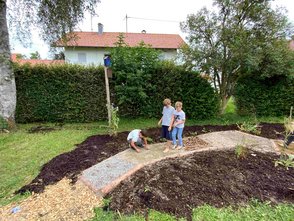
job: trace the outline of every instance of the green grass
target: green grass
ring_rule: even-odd
[[[70,151],[75,148],[75,144],[79,144],[91,135],[107,133],[106,122],[97,122],[99,123],[71,124],[66,124],[59,130],[46,133],[37,133],[31,134],[27,132],[32,126],[36,126],[38,124],[32,124],[18,125],[18,129],[16,132],[6,133],[0,133],[0,206],[16,201],[27,196],[14,195],[13,193],[24,185],[30,183],[38,174],[42,166],[56,156],[60,155],[62,153]],[[120,131],[130,130],[136,128],[156,127],[157,119],[134,119],[130,120],[122,118],[119,130]],[[54,126],[54,124],[43,124],[47,126]]]
[[[234,99],[235,98],[231,97],[228,102],[227,105],[226,110],[225,108],[225,113],[229,114],[233,114],[236,113],[236,107],[234,103]]]
[[[193,210],[193,221],[204,221],[202,220],[209,221],[293,221],[294,217],[294,208],[293,204],[279,204],[275,206],[271,206],[270,204],[266,203],[262,203],[255,201],[246,206],[235,209],[231,207],[224,208],[218,209],[214,207],[208,206],[210,205],[205,205]]]
[[[293,204],[279,204],[275,206],[272,206],[268,203],[261,203],[255,200],[245,206],[240,206],[233,209],[232,207],[218,208],[213,207],[208,205],[204,205],[197,208],[193,210],[192,220],[195,221],[292,221],[294,217],[294,208]],[[95,217],[90,221],[113,221],[117,220],[128,221],[143,221],[145,220],[144,216],[136,214],[132,215],[123,215],[110,211],[107,212],[102,210],[101,208],[95,208]],[[167,214],[152,210],[150,210],[149,217],[149,221],[182,221],[187,220],[183,218],[179,219],[175,217]]]
[[[113,221],[117,220],[122,221],[144,221],[146,220],[144,216],[139,214],[127,215],[121,215],[120,213],[116,213],[112,211],[103,211],[102,208],[96,208],[94,209],[95,215],[96,216],[90,220],[93,221]],[[183,221],[186,219],[175,219],[177,218],[173,216],[168,214],[159,212],[154,210],[150,210],[148,214],[149,221]]]

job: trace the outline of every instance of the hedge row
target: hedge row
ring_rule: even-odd
[[[290,107],[294,105],[294,79],[284,76],[276,76],[269,78],[262,79],[257,76],[248,76],[239,80],[235,90],[235,98],[237,109],[238,114],[243,115],[254,114],[257,116],[289,116]]]
[[[36,122],[87,122],[104,119],[107,114],[105,103],[105,90],[104,73],[102,68],[86,67],[74,65],[50,66],[20,66],[16,65],[14,71],[16,76],[17,98],[16,121],[21,123]]]
[[[104,72],[103,68],[87,67],[75,65],[44,66],[20,66],[15,64],[14,71],[16,76],[17,94],[17,98],[16,121],[20,123],[37,122],[88,122],[100,120],[107,118]],[[125,73],[113,73],[115,78],[110,81],[112,101],[119,105],[119,116],[131,116],[160,117],[162,109],[162,102],[165,97],[171,98],[173,102],[178,100],[183,102],[183,108],[189,118],[202,119],[212,117],[218,113],[219,101],[213,89],[207,81],[199,77],[197,73],[193,72],[187,72],[179,67],[166,65],[163,67],[159,67],[149,73],[144,73],[140,78],[138,73],[138,82],[135,82],[134,77],[129,80],[128,74],[124,77],[119,76]],[[139,91],[140,95],[136,98],[137,91]]]

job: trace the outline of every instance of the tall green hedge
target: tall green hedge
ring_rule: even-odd
[[[189,72],[185,71],[182,67],[172,66],[166,66],[159,67],[153,74],[152,77],[152,85],[155,85],[155,93],[150,95],[150,98],[154,101],[152,110],[158,117],[162,110],[162,103],[163,99],[167,97],[171,99],[174,104],[177,100],[183,102],[183,108],[188,118],[199,119],[207,119],[212,117],[218,114],[219,110],[219,100],[217,95],[211,85],[204,79],[200,77],[198,73],[194,72]]]
[[[17,100],[16,119],[18,123],[39,122],[87,122],[99,120],[107,118],[104,71],[102,67],[85,67],[77,65],[69,65],[47,66],[41,65],[32,67],[28,65],[22,66],[15,64],[14,71],[16,76],[17,94]],[[111,100],[119,106],[119,115],[132,117],[136,116],[153,117],[160,117],[162,109],[162,102],[164,98],[170,98],[173,102],[178,101],[183,101],[183,109],[189,118],[199,119],[210,118],[218,113],[219,101],[217,96],[209,83],[194,72],[186,72],[183,68],[172,65],[163,65],[144,73],[139,72],[134,73],[114,72],[114,78],[110,80]]]
[[[242,115],[254,114],[258,116],[285,116],[289,115],[290,107],[294,105],[294,79],[284,76],[274,76],[270,78],[264,78],[262,79],[257,76],[247,76],[240,79],[237,84],[235,91],[235,99],[237,108],[237,112]]]
[[[28,65],[23,66],[15,65],[14,70],[16,78],[17,96],[16,121],[21,123],[45,121],[46,122],[87,122],[104,119],[107,114],[105,102],[105,85],[103,68],[85,67],[77,65],[64,65],[50,66],[40,65],[32,67]]]

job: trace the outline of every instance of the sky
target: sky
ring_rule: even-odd
[[[84,20],[76,29],[76,31],[98,31],[98,23],[102,23],[104,26],[104,32],[125,32],[125,31],[138,33],[144,30],[148,33],[157,33],[180,34],[184,40],[185,38],[185,34],[181,32],[179,23],[186,20],[188,14],[196,14],[202,7],[212,8],[212,0],[178,0],[174,1],[168,0],[102,0],[97,6],[97,16],[92,17],[88,15]],[[48,47],[38,36],[37,32],[33,33],[32,45],[29,49],[22,46],[16,41],[11,40],[11,49],[12,53],[20,53],[29,56],[30,53],[38,51],[43,59],[49,58]],[[274,8],[277,6],[285,7],[288,11],[287,15],[292,23],[294,23],[294,0],[276,0],[272,3]]]

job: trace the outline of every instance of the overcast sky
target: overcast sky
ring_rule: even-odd
[[[101,0],[97,7],[97,12],[98,16],[93,17],[87,16],[84,22],[80,24],[77,28],[78,31],[97,31],[97,23],[103,23],[105,32],[125,32],[127,27],[128,32],[140,32],[145,29],[147,33],[165,33],[180,34],[184,40],[185,36],[181,31],[178,23],[186,20],[188,14],[195,14],[203,7],[212,8],[212,0],[178,0],[174,1],[166,0]],[[34,33],[33,44],[31,48],[25,48],[21,46],[16,42],[11,41],[11,45],[12,53],[19,53],[28,55],[32,52],[38,51],[41,55],[42,59],[48,58],[48,47],[37,37],[37,33]],[[288,11],[287,15],[294,24],[294,0],[275,0],[272,7],[281,6],[285,7]],[[126,21],[126,16],[128,17],[127,22]]]

